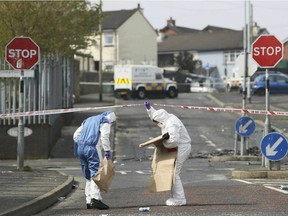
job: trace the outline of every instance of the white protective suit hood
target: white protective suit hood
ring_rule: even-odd
[[[116,121],[116,116],[114,112],[109,113],[106,117],[106,118],[109,122],[110,124]]]
[[[164,146],[167,148],[171,148],[175,147],[179,144],[187,144],[191,145],[191,139],[185,127],[181,121],[174,115],[170,113],[163,109],[155,110],[151,105],[151,107],[147,112],[151,120],[154,120],[162,124],[157,124],[161,129],[162,134],[164,134],[168,132],[170,137],[169,139],[164,141]]]
[[[171,114],[169,114],[166,110],[162,109],[158,109],[160,110],[156,110],[152,111],[151,115],[151,119],[156,121],[160,123],[160,125],[157,125],[161,127],[165,125],[165,122],[168,121],[166,120],[170,118]]]
[[[156,110],[151,106],[152,107],[148,110],[147,111],[148,115],[152,121],[153,120],[154,120],[163,124],[164,123],[165,123],[168,118],[169,118],[171,114],[169,114],[166,110],[162,109]]]

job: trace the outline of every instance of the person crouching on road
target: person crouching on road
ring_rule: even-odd
[[[180,178],[180,174],[183,163],[187,160],[191,152],[191,139],[185,127],[179,118],[163,109],[156,110],[151,106],[149,102],[146,101],[145,104],[148,115],[153,122],[157,124],[161,128],[162,136],[168,132],[169,136],[163,143],[164,147],[170,149],[177,148],[177,157],[175,167],[175,182],[172,188],[171,194],[171,198],[166,201],[166,206],[181,206],[186,205],[186,200],[182,182]]]
[[[111,126],[116,120],[116,116],[114,112],[109,111],[98,115],[90,117],[84,120],[79,128],[75,132],[73,136],[74,142],[74,152],[75,156],[79,157],[83,175],[86,179],[85,193],[86,197],[86,203],[87,209],[108,209],[109,207],[101,201],[102,199],[101,195],[100,190],[93,180],[93,178],[97,173],[99,168],[100,162],[103,158],[102,153],[102,147],[105,152],[105,156],[108,160],[111,159],[110,150],[111,150],[110,143],[110,134]]]

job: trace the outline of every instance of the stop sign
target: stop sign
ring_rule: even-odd
[[[34,67],[37,63],[39,61],[39,57],[40,51],[39,46],[29,37],[15,37],[6,45],[5,52],[6,61],[15,69],[21,70],[30,69]]]
[[[261,35],[256,39],[252,45],[252,58],[257,62],[260,67],[273,68],[283,57],[283,45],[275,36],[271,35]]]

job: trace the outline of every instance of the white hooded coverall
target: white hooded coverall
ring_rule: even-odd
[[[86,203],[89,204],[92,198],[98,200],[102,200],[101,194],[99,189],[93,180],[92,177],[96,175],[98,171],[100,163],[103,157],[102,154],[102,147],[106,151],[110,151],[110,135],[111,123],[115,122],[116,118],[115,113],[109,111],[101,114],[97,116],[93,116],[88,118],[83,121],[81,125],[74,133],[73,138],[75,146],[75,155],[79,157],[80,159],[82,171],[86,179],[85,193],[86,197]]]
[[[187,160],[190,154],[191,150],[191,139],[185,127],[179,118],[163,109],[155,110],[152,106],[147,112],[151,120],[154,120],[160,123],[156,124],[161,128],[162,135],[168,132],[169,134],[169,139],[163,141],[163,145],[167,148],[173,148],[177,147],[178,150],[175,168],[175,183],[172,188],[172,194],[171,192],[172,197],[166,201],[166,205],[186,205],[186,200],[182,182],[180,178],[180,174],[182,166],[185,160]]]

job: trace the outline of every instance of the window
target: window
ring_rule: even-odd
[[[156,78],[157,80],[162,79],[162,75],[160,74],[156,74]]]
[[[159,67],[172,66],[174,65],[174,55],[172,54],[162,54],[158,55],[158,65]]]
[[[113,70],[113,62],[111,61],[105,61],[104,63],[105,67],[105,71],[108,72],[112,72]]]
[[[274,79],[275,77],[275,82],[282,83],[287,83],[288,80],[283,76],[275,76]]]
[[[111,32],[108,32],[104,33],[104,46],[112,46],[114,44],[114,40],[113,33]]]
[[[227,64],[231,63],[235,63],[235,61],[239,55],[240,53],[240,51],[230,50],[232,51],[225,51],[224,54],[224,63],[229,63]]]
[[[99,71],[99,61],[94,61],[94,70]]]

